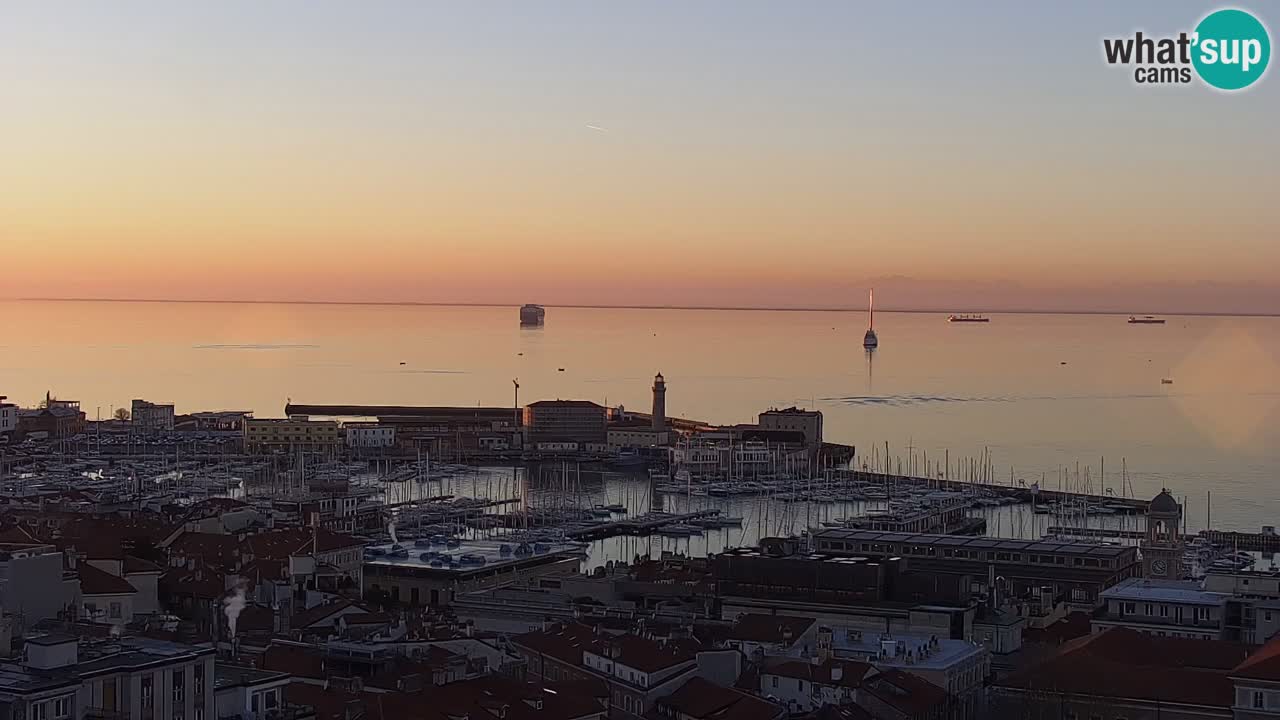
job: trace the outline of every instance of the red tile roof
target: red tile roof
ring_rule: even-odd
[[[784,712],[783,708],[768,701],[730,688],[720,686],[695,675],[668,696],[657,701],[659,706],[699,720],[772,720],[781,716]]]
[[[788,660],[767,665],[760,670],[760,675],[774,675],[805,680],[816,684],[837,687],[858,688],[866,676],[874,670],[873,666],[863,662],[834,659],[830,659],[823,663],[817,664],[800,660]],[[837,668],[839,669],[840,679],[833,679]]]
[[[78,567],[82,595],[99,595],[132,594],[138,592],[129,582],[86,563],[81,563]]]
[[[1124,698],[1223,707],[1230,707],[1233,697],[1233,686],[1229,676],[1248,654],[1248,646],[1232,642],[1159,637],[1125,628],[1112,628],[1102,633],[1068,642],[1055,654],[1038,665],[1020,669],[997,684],[1019,689],[1088,694],[1097,697]]]
[[[1233,669],[1231,675],[1234,677],[1275,682],[1280,682],[1280,635],[1277,635]]]
[[[898,710],[908,717],[919,717],[945,706],[948,701],[948,695],[945,690],[914,674],[897,669],[893,669],[870,678],[863,684],[862,691],[869,693],[882,702]]]
[[[290,628],[303,629],[322,624],[326,627],[332,627],[335,614],[345,610],[354,608],[363,613],[367,611],[364,607],[348,600],[340,600],[335,602],[319,605],[295,614],[290,618]]]
[[[568,664],[582,665],[584,652],[612,658],[619,664],[647,673],[669,668],[693,661],[702,646],[695,640],[681,639],[666,641],[656,641],[630,634],[616,635],[597,631],[594,627],[579,623],[554,625],[546,631],[539,630],[513,637],[512,641],[533,651],[548,655]]]

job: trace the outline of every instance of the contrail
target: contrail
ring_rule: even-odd
[[[586,124],[585,127],[593,130],[599,132],[605,133],[609,132],[609,129],[599,126],[592,124]]]

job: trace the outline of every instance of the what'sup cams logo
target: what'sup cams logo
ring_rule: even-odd
[[[1220,9],[1204,17],[1191,32],[1182,32],[1174,37],[1149,37],[1140,31],[1129,37],[1103,39],[1104,58],[1109,65],[1134,66],[1133,81],[1139,84],[1190,84],[1195,76],[1210,87],[1226,91],[1242,90],[1255,84],[1265,74],[1271,54],[1271,40],[1266,26],[1251,13],[1237,9]]]

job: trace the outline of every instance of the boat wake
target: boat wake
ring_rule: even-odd
[[[320,346],[312,344],[289,344],[253,343],[251,344],[205,344],[193,346],[193,349],[202,350],[282,350],[305,349],[314,349]]]
[[[1092,401],[1166,399],[1174,396],[1169,393],[1144,394],[1032,396],[971,396],[899,395],[875,396],[842,396],[821,398],[821,401],[851,405],[877,405],[901,407],[927,404],[950,403],[1001,403],[1055,401]]]

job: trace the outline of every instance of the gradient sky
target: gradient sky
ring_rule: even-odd
[[[1275,311],[1280,305],[1280,138],[1280,79],[1274,70],[1249,92],[1227,95],[1196,86],[1144,88],[1102,61],[1102,37],[1189,30],[1215,3],[526,2],[389,2],[5,3],[0,20],[0,297],[68,297],[574,303],[737,306],[857,306],[871,283],[886,307]],[[1280,7],[1254,7],[1276,36]]]

